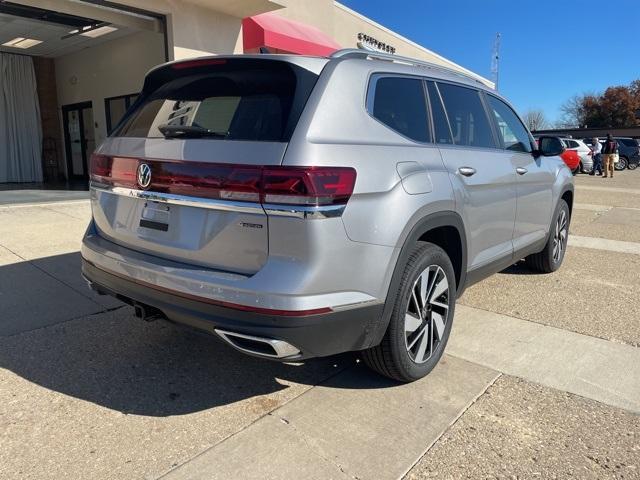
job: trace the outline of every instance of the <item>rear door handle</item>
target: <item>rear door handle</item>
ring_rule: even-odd
[[[519,175],[523,175],[527,173],[528,171],[527,169],[522,167],[518,167],[517,169],[516,167],[516,171]]]
[[[471,167],[466,167],[462,166],[464,167],[459,167],[458,170],[459,173],[464,176],[469,177],[475,174],[477,170]]]

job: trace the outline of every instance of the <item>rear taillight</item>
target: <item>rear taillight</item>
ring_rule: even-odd
[[[152,174],[151,185],[146,188],[161,192],[198,197],[242,201],[258,202],[260,198],[260,189],[261,171],[260,167],[198,163],[175,163],[151,161],[146,163],[150,165]]]
[[[92,154],[90,162],[90,176],[92,181],[104,184],[122,186],[136,188],[137,182],[136,175],[139,162],[137,159],[122,157],[113,157],[96,154]]]
[[[353,192],[355,186],[356,172],[353,168],[343,167],[299,167],[259,166],[147,160],[119,157],[113,157],[95,154],[91,157],[91,180],[103,185],[151,190],[157,192],[205,198],[264,203],[314,206],[346,204]],[[151,174],[150,183],[145,187],[138,182],[138,167],[143,164],[149,165]]]
[[[92,177],[96,177],[103,178],[110,177],[111,174],[112,158],[104,155],[92,154],[90,160],[90,173]]]
[[[325,205],[346,204],[352,193],[355,185],[356,172],[353,168],[335,167],[264,167],[262,189],[264,203],[277,204],[318,205]]]

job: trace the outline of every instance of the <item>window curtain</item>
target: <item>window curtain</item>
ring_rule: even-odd
[[[0,183],[7,182],[39,182],[43,181],[42,164],[42,129],[33,62],[31,57],[0,52]]]

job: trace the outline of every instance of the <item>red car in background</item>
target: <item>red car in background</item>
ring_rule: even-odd
[[[578,152],[574,150],[566,149],[560,156],[575,176],[575,174],[579,172],[580,166],[580,158]]]

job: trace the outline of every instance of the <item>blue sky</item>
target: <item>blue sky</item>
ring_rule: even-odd
[[[500,57],[500,92],[511,100],[520,113],[533,108],[541,108],[552,122],[560,116],[559,107],[564,101],[575,94],[594,91],[599,92],[612,85],[627,84],[640,77],[640,0],[611,0],[607,2],[588,0],[366,0],[339,0],[344,4],[379,23],[481,75],[490,78],[491,56],[496,31],[502,34]]]

